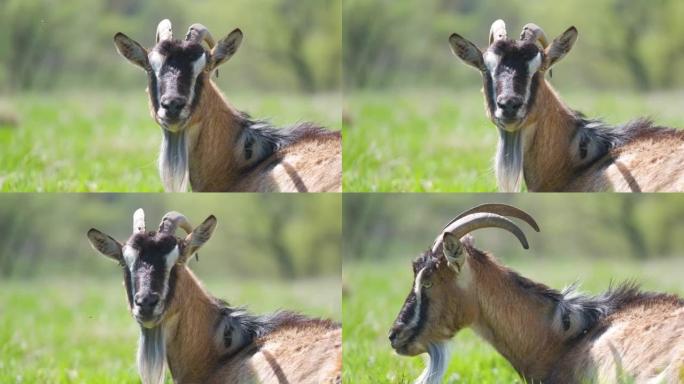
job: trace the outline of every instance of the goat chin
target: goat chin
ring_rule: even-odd
[[[188,146],[187,135],[185,131],[176,132],[172,132],[162,129],[163,135],[158,165],[160,174],[164,187],[167,192],[185,192],[188,188],[189,177]]]
[[[428,358],[428,365],[422,373],[413,384],[440,384],[447,368],[449,354],[448,343],[446,340],[441,342],[431,343],[427,346]]]
[[[495,162],[495,168],[498,187],[501,192],[519,192],[521,185],[523,161],[522,144],[522,135],[520,130],[513,132],[509,132],[502,129],[498,128],[500,139],[498,144]]]
[[[161,326],[151,328],[140,327],[141,333],[139,341],[137,360],[139,373],[143,384],[162,384],[164,380],[165,358],[166,360],[165,347],[165,342],[163,334],[163,330]]]

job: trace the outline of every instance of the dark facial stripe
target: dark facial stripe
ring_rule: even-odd
[[[156,76],[153,71],[150,70],[148,73],[148,86],[149,96],[155,112],[159,109],[159,98],[157,84],[157,80]]]
[[[410,324],[412,317],[413,319],[414,313],[416,308],[417,300],[415,293],[412,289],[406,299],[403,307],[398,317],[399,322],[406,325]]]
[[[483,73],[484,89],[487,106],[488,106],[491,116],[495,116],[494,115],[496,108],[494,90],[492,78],[490,70],[485,70]]]
[[[125,286],[127,294],[127,298],[129,303],[129,307],[133,309],[133,297],[134,293],[131,284],[131,274],[129,269],[127,266],[123,266],[124,278]]]

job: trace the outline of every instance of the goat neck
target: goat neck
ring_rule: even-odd
[[[523,174],[528,191],[560,191],[565,189],[574,176],[575,172],[570,153],[572,140],[577,130],[576,122],[573,113],[561,100],[555,91],[544,78],[539,84],[535,104],[522,127],[523,151]]]
[[[472,327],[477,333],[497,349],[528,382],[538,382],[548,375],[553,362],[564,352],[563,336],[555,331],[551,320],[554,309],[554,302],[534,292],[534,288],[547,288],[529,281],[530,287],[525,287],[519,282],[523,279],[501,265],[488,255],[481,253],[475,258],[468,258],[468,266],[471,270],[479,308],[479,313]]]
[[[240,123],[240,113],[231,106],[213,82],[207,77],[202,92],[201,99],[188,125],[189,145],[189,177],[191,186],[194,191],[222,190],[227,192],[233,190],[244,164],[238,158],[239,151],[235,150],[240,136],[244,128]],[[215,176],[222,175],[221,179]]]
[[[218,362],[219,355],[214,346],[214,328],[220,316],[220,307],[216,302],[202,287],[190,270],[184,266],[176,266],[176,286],[173,300],[163,323],[166,345],[167,363],[175,382],[204,382],[205,377]]]

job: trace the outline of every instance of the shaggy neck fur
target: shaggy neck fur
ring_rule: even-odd
[[[594,330],[602,320],[628,305],[663,296],[658,294],[640,292],[637,285],[626,283],[596,296],[583,295],[576,292],[574,284],[559,292],[542,284],[534,282],[501,265],[491,256],[467,244],[466,249],[469,255],[467,261],[473,280],[471,286],[477,287],[476,297],[478,301],[479,313],[472,327],[477,333],[495,347],[513,366],[527,382],[544,382],[557,364],[562,363],[562,356]]]
[[[189,183],[194,191],[235,191],[242,176],[276,151],[292,142],[296,137],[288,130],[277,130],[265,122],[252,120],[249,116],[238,111],[229,104],[211,79],[205,78],[201,98],[184,130],[174,133],[164,131],[159,164],[162,180],[167,191],[185,191]]]
[[[580,113],[571,109],[562,102],[560,98],[544,78],[539,84],[534,106],[521,127],[518,137],[521,141],[519,147],[511,138],[507,141],[501,138],[497,158],[497,175],[509,176],[503,180],[513,180],[512,169],[521,169],[515,167],[517,158],[509,154],[509,159],[502,158],[501,153],[513,153],[512,150],[504,151],[502,142],[522,152],[522,171],[528,191],[563,191],[575,188],[571,186],[581,173],[598,164],[610,165],[620,148],[642,136],[669,135],[676,131],[655,126],[649,119],[637,119],[619,126],[610,126],[599,120],[587,119]],[[509,187],[515,183],[511,181],[502,187],[518,191],[518,185]]]
[[[279,327],[295,324],[303,324],[314,321],[298,314],[282,311],[270,315],[260,316],[251,315],[241,308],[235,308],[207,293],[190,270],[184,266],[176,266],[173,273],[176,280],[173,296],[160,326],[144,331],[138,354],[139,368],[144,384],[157,384],[163,382],[164,354],[174,382],[183,382],[196,383],[205,382],[210,374],[251,346],[260,339]]]

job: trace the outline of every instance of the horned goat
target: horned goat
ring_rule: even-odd
[[[158,25],[155,46],[149,51],[119,31],[113,38],[119,53],[132,63],[147,71],[149,106],[152,116],[162,129],[162,142],[159,159],[159,172],[166,191],[186,191],[189,183],[193,191],[282,192],[312,192],[341,191],[341,136],[339,132],[328,131],[311,123],[303,123],[287,129],[277,129],[265,121],[254,119],[230,105],[211,78],[212,73],[236,52],[242,41],[243,33],[238,28],[216,43],[205,26],[193,23],[183,40],[174,40],[170,20],[162,20]],[[208,50],[201,43],[206,43]]]
[[[453,53],[467,64],[479,70],[482,74],[486,113],[498,130],[499,140],[495,161],[496,177],[500,191],[515,192],[520,190],[522,177],[529,191],[610,191],[633,192],[684,191],[684,131],[657,126],[647,119],[639,119],[620,126],[610,126],[599,120],[586,118],[583,114],[568,107],[560,98],[545,78],[546,73],[571,50],[578,36],[576,28],[572,26],[550,43],[542,29],[534,24],[526,24],[518,40],[508,38],[504,21],[498,20],[491,25],[488,47],[482,52],[476,45],[454,32],[449,39]]]
[[[521,219],[538,231],[538,226],[532,217],[519,209],[504,204],[485,204],[462,213],[446,226],[430,248],[413,262],[414,281],[410,292],[390,331],[389,339],[393,348],[401,355],[412,356],[428,352],[429,364],[417,382],[433,384],[440,383],[448,364],[447,342],[462,328],[470,327],[508,360],[527,383],[615,383],[630,377],[638,383],[678,383],[684,373],[684,300],[673,295],[641,292],[633,283],[623,284],[597,296],[588,296],[577,293],[574,284],[561,292],[528,279],[503,266],[491,255],[475,248],[469,233],[480,228],[501,228],[514,234],[526,250],[529,246],[525,234],[506,216]]]
[[[123,244],[94,228],[87,232],[88,240],[96,250],[117,262],[122,267],[126,292],[131,313],[140,326],[140,336],[137,359],[139,371],[143,384],[161,384],[164,380],[164,371],[167,364],[175,383],[339,383],[341,379],[341,328],[333,321],[308,318],[295,313],[282,311],[270,315],[256,316],[210,295],[185,264],[211,236],[216,225],[216,218],[212,215],[194,229],[183,215],[176,212],[168,212],[161,221],[158,231],[146,231],[144,211],[140,209],[134,213],[133,235]],[[177,226],[189,234],[184,238],[175,236]]]

